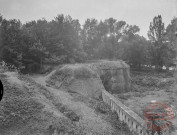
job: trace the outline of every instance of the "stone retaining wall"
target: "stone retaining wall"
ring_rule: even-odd
[[[148,135],[146,131],[145,126],[144,120],[131,110],[123,104],[117,99],[112,95],[105,90],[103,88],[102,93],[102,97],[103,101],[109,105],[110,105],[112,110],[117,112],[118,115],[120,120],[125,122],[128,126],[131,131],[136,134],[141,135]]]

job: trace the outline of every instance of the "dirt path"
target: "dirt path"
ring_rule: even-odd
[[[104,120],[98,115],[96,114],[92,108],[88,107],[85,103],[77,101],[74,101],[72,96],[68,93],[63,90],[59,89],[56,89],[49,87],[46,86],[46,82],[45,82],[51,74],[52,74],[56,71],[52,71],[51,73],[46,76],[33,76],[32,78],[38,83],[42,85],[46,88],[57,97],[57,98],[62,104],[66,106],[73,111],[78,115],[81,117],[81,118],[78,124],[79,124],[83,125],[88,134],[93,134],[95,133],[99,135],[104,134],[110,133],[112,130],[112,126]]]

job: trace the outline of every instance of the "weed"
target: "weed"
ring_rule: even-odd
[[[100,103],[97,103],[95,110],[101,113],[108,113],[108,112],[110,109],[110,107],[104,103],[102,102],[98,102]]]

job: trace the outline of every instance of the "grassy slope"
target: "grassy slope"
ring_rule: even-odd
[[[106,112],[102,113],[101,114],[98,108],[94,105],[96,105],[101,102],[101,100],[90,98],[84,97],[81,95],[77,93],[69,93],[65,91],[67,90],[62,90],[62,88],[60,88],[56,89],[55,84],[52,84],[50,80],[49,82],[49,79],[51,79],[49,75],[47,76],[38,76],[34,77],[34,80],[38,83],[42,84],[45,88],[46,84],[45,80],[48,80],[47,83],[49,83],[50,85],[47,84],[47,86],[46,88],[50,91],[57,97],[61,100],[61,102],[65,107],[70,109],[74,112],[80,116],[80,120],[79,120],[78,124],[83,126],[86,134],[93,134],[100,135],[105,134],[112,135],[120,133],[120,128],[116,128],[120,126],[120,121],[117,119],[115,119],[116,115],[116,114],[111,113],[113,114],[111,115],[110,107]],[[52,81],[60,81],[59,79],[61,74],[57,74],[53,72],[55,74],[51,76],[55,76],[54,80]],[[124,132],[128,133],[126,134],[131,134],[128,130]],[[107,106],[103,103],[102,101],[102,106]],[[49,86],[51,86],[55,88],[47,87]]]
[[[34,135],[38,134],[43,135],[50,135],[54,132],[54,128],[60,132],[66,132],[70,134],[75,134],[77,135],[82,134],[82,129],[80,128],[68,118],[62,115],[62,114],[59,110],[60,104],[56,104],[58,103],[54,101],[54,96],[39,85],[35,85],[33,81],[30,81],[27,77],[23,76],[16,76],[14,73],[10,74],[12,73],[5,74],[7,73],[2,73],[1,72],[0,77],[4,85],[5,94],[4,95],[3,99],[0,104],[1,104],[0,109],[0,134],[3,135]]]
[[[1,74],[0,77],[4,85],[4,90],[5,90],[3,99],[0,104],[1,104],[0,115],[1,115],[0,124],[0,129],[1,134],[5,134],[17,133],[23,130],[29,123],[29,121],[31,121],[38,117],[39,114],[41,113],[43,106],[44,105],[40,104],[33,99],[32,100],[33,94],[33,92],[32,92],[26,87],[19,84],[13,83],[15,82],[11,83],[8,79],[8,76],[3,74]]]
[[[98,135],[103,133],[100,133],[105,130],[107,135],[111,134],[112,135],[120,133],[120,128],[121,124],[117,119],[116,114],[112,113],[109,108],[103,111],[106,105],[102,102],[101,108],[100,110],[99,100],[89,99],[75,93],[75,96],[70,94],[70,96],[74,98],[70,101],[74,103],[73,104],[78,103],[81,105],[81,109],[83,105],[87,105],[83,108],[89,108],[94,111],[92,113],[96,116],[100,118],[113,128],[110,129],[106,127],[102,128],[102,131],[98,130],[99,131],[88,131],[87,123],[83,123],[82,117],[74,112],[79,112],[80,110],[73,111],[72,108],[72,103],[69,107],[71,106],[71,109],[66,105],[58,100],[57,94],[50,92],[50,89],[48,89],[42,85],[34,81],[27,76],[23,76],[12,72],[0,72],[0,78],[4,85],[4,90],[5,90],[3,99],[0,103],[0,135],[51,135],[55,132],[62,134],[77,135],[85,135],[91,133]],[[91,125],[94,127],[101,126],[95,118],[95,125]],[[128,134],[132,134],[127,130],[125,125],[123,125],[124,132]],[[80,98],[75,101],[76,97],[76,96]],[[77,122],[81,120],[81,123]]]

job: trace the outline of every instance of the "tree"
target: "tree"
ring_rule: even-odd
[[[82,29],[79,20],[71,18],[71,16],[65,16],[62,14],[57,16],[51,21],[47,21],[43,18],[36,21],[32,21],[22,24],[19,20],[13,19],[9,20],[5,19],[0,15],[0,59],[17,67],[22,67],[25,72],[39,72],[44,64],[59,64],[68,63],[83,62],[86,58],[89,59],[108,59],[113,60],[122,59],[131,65],[140,68],[144,65],[154,65],[158,68],[160,68],[164,65],[168,67],[173,64],[176,56],[177,40],[175,36],[175,28],[177,31],[177,21],[175,17],[165,30],[161,16],[154,17],[153,21],[151,22],[148,34],[150,41],[147,41],[145,38],[138,35],[139,27],[135,25],[130,25],[123,21],[118,21],[114,18],[110,18],[100,21],[93,19],[87,19]]]
[[[56,64],[74,62],[79,62],[83,60],[85,55],[81,43],[80,38],[80,34],[81,28],[78,20],[74,20],[69,16],[59,15],[53,20],[48,23],[45,19],[41,19],[36,21],[32,21],[22,25],[20,21],[15,19],[11,20],[7,20],[0,17],[0,32],[1,36],[0,40],[1,42],[0,46],[1,46],[0,50],[1,54],[0,58],[6,62],[14,65],[19,68],[25,72],[37,72],[41,70],[43,63],[54,63]]]
[[[171,23],[167,26],[166,31],[166,36],[167,40],[173,44],[175,44],[177,41],[176,35],[177,29],[177,18],[173,18],[175,19],[172,19]]]
[[[85,21],[85,25],[84,23],[83,28],[81,34],[83,47],[85,51],[87,54],[88,59],[92,59],[95,58],[95,54],[97,53],[97,49],[99,44],[98,43],[98,37],[97,33],[98,35],[97,31],[98,21],[95,19],[88,19]]]
[[[1,46],[0,50],[1,54],[1,59],[2,59],[6,62],[14,65],[17,66],[19,65],[19,63],[17,59],[19,52],[20,54],[21,48],[20,49],[21,41],[21,27],[22,25],[20,21],[15,19],[10,20],[2,19],[1,24]]]
[[[176,52],[177,48],[176,43],[177,45],[177,40],[175,34],[177,27],[177,21],[175,18],[170,22],[172,23],[168,25],[166,29],[165,29],[163,21],[162,23],[162,18],[160,15],[156,17],[154,17],[153,21],[150,25],[150,28],[148,34],[150,40],[153,45],[151,50],[152,60],[151,58],[152,65],[155,65],[156,67],[156,68],[160,69],[163,67],[161,66],[166,66],[167,68],[173,65],[176,57]]]
[[[166,40],[165,42],[165,33],[164,22],[163,24],[161,15],[156,16],[158,17],[154,17],[153,21],[150,24],[149,30],[148,32],[148,36],[150,40],[153,44],[152,57],[153,55],[152,60],[152,65],[156,65],[154,66],[158,69],[161,69],[164,64],[163,57],[164,54],[162,54],[162,50],[164,50]]]
[[[137,34],[139,31],[140,30],[138,26],[134,25],[127,25],[124,30],[123,36],[121,37],[121,41],[119,42],[120,46],[121,47],[119,47],[122,52],[121,60],[122,59],[124,60],[132,67],[141,69],[140,68],[145,65],[149,65],[149,44],[147,40],[142,36],[140,36]]]
[[[165,60],[165,62],[167,66],[167,67],[171,65],[175,65],[173,64],[176,63],[176,59],[177,47],[177,35],[176,37],[177,29],[177,18],[175,18],[170,22],[172,23],[168,25],[166,29],[166,37],[168,49],[169,51],[167,55],[168,55],[167,60]]]
[[[122,21],[118,22],[117,20],[113,18],[108,18],[110,19],[106,19],[104,22],[104,24],[105,24],[107,28],[107,31],[105,39],[104,43],[105,42],[103,50],[104,50],[104,54],[103,56],[107,57],[109,59],[116,59],[118,48],[118,41],[120,38],[121,34],[121,30],[122,28],[126,23]]]

